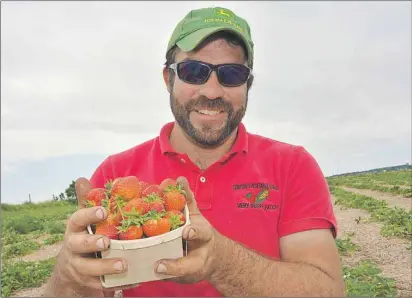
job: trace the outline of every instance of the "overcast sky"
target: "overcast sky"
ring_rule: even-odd
[[[168,39],[175,26],[190,9],[218,5],[228,8],[249,21],[255,46],[255,80],[244,122],[248,130],[281,141],[304,146],[315,156],[325,175],[402,164],[411,160],[411,2],[351,2],[269,2],[189,2],[79,2],[7,2],[1,1],[1,202],[24,202],[31,192],[32,201],[47,200],[62,191],[79,176],[89,177],[97,166],[106,156],[129,148],[157,135],[164,123],[173,120],[168,101],[169,97],[162,78],[162,66]]]

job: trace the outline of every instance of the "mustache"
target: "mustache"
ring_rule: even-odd
[[[233,111],[233,107],[231,103],[221,98],[217,98],[212,100],[204,96],[203,96],[189,102],[185,105],[186,110],[190,111],[193,110],[207,109],[214,110],[222,110],[226,112],[229,112]]]

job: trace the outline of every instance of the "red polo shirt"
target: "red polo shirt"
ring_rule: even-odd
[[[159,183],[169,177],[175,179],[179,176],[185,176],[188,180],[201,212],[220,233],[253,249],[274,258],[279,258],[279,238],[286,235],[310,229],[331,228],[336,238],[336,221],[333,211],[328,185],[316,161],[303,147],[287,144],[247,132],[242,123],[239,128],[238,137],[231,151],[220,160],[202,172],[185,154],[175,152],[170,145],[168,138],[174,124],[169,122],[162,128],[159,136],[125,151],[108,157],[97,169],[91,179],[92,187],[102,187],[108,179],[113,179],[120,176],[134,175],[150,183]],[[123,291],[123,297],[150,296],[222,296],[213,286],[206,282],[190,285],[173,283],[166,280],[143,283],[135,289]]]

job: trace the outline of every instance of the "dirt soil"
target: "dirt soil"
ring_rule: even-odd
[[[379,192],[371,190],[363,189],[357,189],[346,187],[342,187],[344,190],[353,192],[358,194],[372,197],[379,200],[383,200],[387,202],[389,207],[397,207],[402,208],[407,210],[411,210],[412,208],[412,198],[406,198],[400,195],[394,195],[387,193]]]
[[[412,258],[411,251],[406,249],[410,244],[408,241],[397,238],[388,239],[380,235],[381,224],[375,223],[366,223],[362,221],[370,218],[367,212],[357,209],[350,209],[338,206],[334,207],[338,225],[338,237],[343,238],[346,233],[355,233],[351,238],[353,243],[359,246],[359,250],[349,257],[345,256],[342,257],[344,265],[353,266],[363,260],[369,259],[375,262],[382,271],[382,275],[388,277],[392,278],[397,282],[398,297],[412,297]]]
[[[30,254],[20,257],[14,258],[13,261],[37,261],[44,260],[57,256],[61,248],[62,243],[60,242],[61,243],[56,243],[52,245],[44,246],[38,250]]]

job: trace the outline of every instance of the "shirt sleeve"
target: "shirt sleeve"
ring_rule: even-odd
[[[329,189],[328,184],[318,164],[314,158],[307,150],[302,147],[297,147],[297,153],[290,166],[281,208],[278,228],[279,236],[282,237],[294,233],[314,229],[331,229],[334,238],[336,238],[337,232],[337,224],[333,209],[333,206]]]

